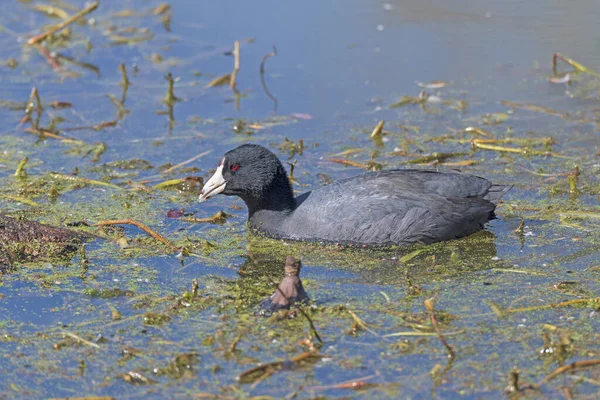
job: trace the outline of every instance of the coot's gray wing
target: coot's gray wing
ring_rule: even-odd
[[[384,185],[391,186],[394,191],[408,191],[426,193],[434,193],[446,197],[478,197],[483,198],[489,191],[493,185],[489,180],[472,175],[467,175],[456,172],[440,172],[432,170],[399,169],[395,170],[388,170],[370,173],[355,177],[349,178],[338,183],[349,188],[356,186],[362,186],[372,184],[378,186]]]
[[[505,185],[495,184],[484,178],[472,175],[467,175],[456,172],[451,172],[441,173],[436,171],[420,170],[389,170],[379,172],[374,174],[379,179],[385,179],[391,181],[400,186],[408,179],[410,179],[410,184],[418,191],[420,187],[427,192],[434,192],[442,196],[451,197],[467,197],[482,198],[496,204],[514,186],[510,185]]]
[[[483,178],[455,173],[443,173],[415,170],[393,170],[359,176],[325,186],[298,198],[299,205],[281,227],[282,234],[296,239],[375,244],[390,244],[429,243],[461,237],[479,231],[492,215],[496,205],[485,199],[493,185]]]

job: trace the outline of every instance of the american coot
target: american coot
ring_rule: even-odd
[[[219,162],[216,172],[204,186],[199,197],[200,203],[219,193],[239,196],[248,206],[250,228],[271,237],[298,240],[361,245],[405,245],[417,243],[428,244],[463,237],[481,230],[487,221],[494,218],[495,205],[512,186],[493,184],[486,179],[456,172],[445,173],[433,171],[408,169],[373,172],[339,181],[303,194],[295,198],[284,168],[276,156],[266,148],[253,144],[244,144],[226,153]]]

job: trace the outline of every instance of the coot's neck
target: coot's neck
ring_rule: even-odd
[[[258,212],[272,212],[282,214],[287,214],[293,211],[296,205],[292,188],[282,166],[281,169],[270,182],[266,184],[258,190],[254,190],[240,195],[248,207],[249,220]]]

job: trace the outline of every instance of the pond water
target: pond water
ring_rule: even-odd
[[[26,40],[62,21],[47,14],[49,5],[72,16],[90,2],[50,1],[5,3],[0,19],[0,210],[8,214],[59,226],[127,219],[142,222],[170,240],[179,250],[172,250],[130,225],[102,232],[93,227],[79,229],[110,238],[86,244],[86,264],[79,253],[68,259],[22,263],[0,276],[0,399],[111,396],[115,398],[355,398],[502,398],[513,392],[533,398],[597,398],[600,390],[600,250],[600,62],[600,4],[596,1],[386,1],[290,2],[103,0],[99,7],[48,40],[29,46]],[[238,198],[217,197],[200,205],[197,184],[153,187],[170,179],[210,176],[222,154],[245,141],[264,145],[293,165],[294,190],[301,192],[369,169],[403,167],[457,169],[514,186],[485,232],[466,239],[422,248],[364,251],[288,243],[248,237],[245,206]],[[299,312],[267,318],[253,315],[259,300],[273,292],[288,254],[303,258],[302,279],[313,303]],[[214,79],[232,73],[234,41],[240,42],[240,64],[235,93],[227,84],[213,87]],[[43,107],[39,123],[22,120],[32,88],[37,88]],[[167,216],[172,209],[203,219],[223,210],[229,216],[223,224],[195,223]],[[435,297],[435,320],[456,357],[451,357],[432,325],[427,307]],[[252,375],[244,373],[259,364],[282,361]],[[385,121],[382,137],[371,139],[371,133],[379,121]],[[553,53],[560,52],[557,75],[551,83]],[[166,101],[171,73],[176,100]],[[26,174],[13,175],[24,156]],[[548,375],[575,361],[574,370]],[[200,283],[195,297],[190,293],[194,278]],[[123,84],[122,62],[130,84]]]

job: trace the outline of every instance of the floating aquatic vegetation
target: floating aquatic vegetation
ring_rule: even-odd
[[[225,74],[223,75],[218,77],[214,79],[207,84],[207,87],[215,87],[222,86],[228,84],[231,80],[231,74]]]
[[[231,216],[221,211],[220,211],[215,214],[209,217],[204,218],[188,217],[183,217],[179,219],[186,222],[199,223],[222,224]]]

